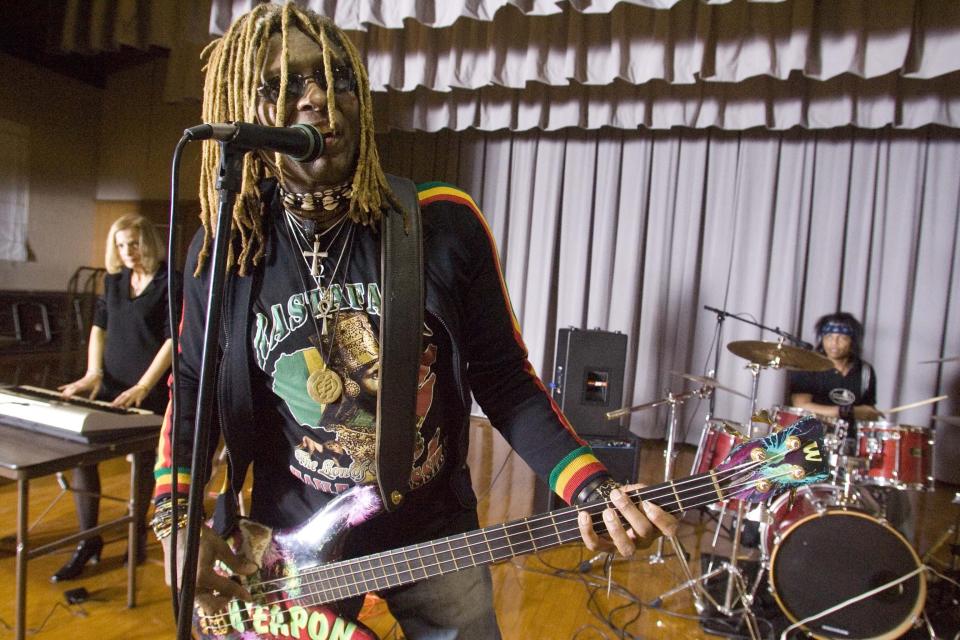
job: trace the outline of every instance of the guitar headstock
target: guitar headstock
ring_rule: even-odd
[[[790,489],[823,481],[828,478],[829,473],[823,441],[823,425],[815,416],[807,416],[781,430],[736,446],[723,461],[711,472],[722,489],[725,497],[734,498],[748,502],[761,502]]]

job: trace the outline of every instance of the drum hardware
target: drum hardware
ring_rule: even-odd
[[[765,325],[743,316],[749,314],[732,314],[725,310],[705,305],[704,309],[715,314],[717,322],[714,340],[716,344],[722,344],[723,323],[728,316],[742,323],[754,326],[760,329],[771,332],[778,336],[781,354],[785,351],[792,354],[796,351],[811,354],[816,358],[821,358],[830,364],[824,365],[820,360],[820,366],[825,366],[827,371],[833,364],[827,359],[812,351],[813,346],[797,337],[779,328]],[[713,368],[708,375],[714,376],[719,369],[721,349],[714,350],[714,359]],[[715,411],[714,397],[710,398],[709,415],[713,415]],[[796,348],[783,345],[784,340],[788,340],[792,343],[799,346]],[[757,364],[769,364],[771,359],[757,360]],[[729,343],[726,347],[730,350],[730,346],[738,343]],[[799,358],[793,354],[792,358]],[[772,343],[758,343],[762,344],[774,344]]]
[[[749,422],[747,436],[750,438],[766,435],[769,431],[765,433],[756,432],[754,425],[753,418],[757,413],[757,404],[759,381],[759,374],[763,366],[754,362],[747,364],[747,369],[750,371],[752,379],[751,384],[751,390]]]
[[[687,589],[691,590],[697,612],[701,614],[706,610],[705,599],[719,612],[728,617],[739,613],[742,617],[752,640],[760,640],[761,637],[756,617],[751,608],[753,598],[748,591],[743,574],[737,567],[724,562],[717,567],[698,577],[694,577],[690,574],[685,574],[686,581],[662,594],[653,601],[651,607],[656,608],[661,607],[663,600]],[[718,602],[703,585],[707,581],[726,572],[738,593],[738,599],[745,603],[742,611],[734,611],[726,608]]]
[[[671,375],[698,383],[707,388],[721,390],[749,400],[749,396],[719,383],[715,378],[707,376],[702,376],[674,371],[671,371]]]
[[[738,567],[738,556],[740,552],[741,532],[746,514],[746,504],[740,500],[736,500],[736,515],[734,523],[734,534],[728,563],[724,563],[728,575],[723,606],[716,609],[725,615],[732,615],[735,597],[743,603],[745,609],[749,610],[752,599],[753,593],[747,591]],[[749,417],[751,421],[747,428],[751,433],[746,434],[753,438],[753,418],[756,412],[759,372],[765,365],[754,362],[750,362],[747,367],[751,371],[752,379]],[[725,501],[721,508],[714,534],[713,545],[716,548],[727,505]],[[756,623],[755,620],[747,622],[748,626],[752,630]],[[728,427],[727,421],[723,421],[723,426]],[[745,434],[739,434],[742,439]]]
[[[669,391],[665,398],[642,404],[610,411],[605,414],[608,420],[616,419],[634,412],[665,405],[669,405],[669,412],[667,436],[667,444],[664,453],[665,460],[664,481],[670,481],[673,477],[673,466],[678,453],[675,449],[675,441],[677,421],[676,406],[693,397],[702,399],[707,397],[713,392],[713,387],[704,384],[701,388],[677,395]],[[664,544],[664,536],[657,538],[657,551],[649,557],[649,563],[654,564],[664,562],[663,548]],[[682,550],[674,545],[674,550],[682,565],[686,565],[686,559]],[[591,564],[596,559],[590,559]],[[688,566],[685,571],[689,571]]]
[[[697,397],[702,398],[712,393],[712,388],[704,385],[700,389],[675,396],[671,391],[665,400],[669,406],[669,412],[666,448],[664,454],[665,458],[664,481],[672,481],[674,465],[677,454],[675,447],[675,442],[677,422],[677,405],[681,404],[691,397]],[[663,550],[664,546],[664,537],[660,536],[657,541],[656,552],[647,559],[650,564],[656,564],[664,562]],[[676,540],[672,539],[674,546],[674,551],[686,573],[690,573],[682,548],[676,547]]]
[[[661,406],[667,404],[686,401],[688,399],[695,396],[702,399],[710,395],[712,390],[704,386],[703,388],[684,393],[676,396],[669,392],[667,397],[643,404],[625,407],[607,412],[604,416],[609,420],[613,420],[640,411]]]
[[[749,610],[753,594],[748,594],[738,567],[738,556],[740,552],[741,533],[746,513],[746,505],[743,501],[737,500],[733,539],[729,559],[725,565],[727,569],[727,582],[723,606],[717,607],[720,612],[729,616],[733,610],[734,595],[743,603],[745,609]],[[750,407],[748,431],[747,436],[753,437],[753,418],[756,413],[759,377],[760,370],[766,365],[751,361],[747,366],[751,373],[752,379],[750,399]],[[713,544],[716,547],[726,508],[726,503],[721,507],[721,512],[714,535]],[[752,630],[756,623],[748,621],[748,626]],[[732,345],[737,343],[729,343],[728,348]]]
[[[949,542],[950,560],[949,569],[954,572],[960,571],[960,492],[956,492],[951,502],[955,507],[955,511],[956,515],[954,523],[944,532],[923,556],[923,562],[927,565],[930,561],[935,560],[933,556],[945,545]]]

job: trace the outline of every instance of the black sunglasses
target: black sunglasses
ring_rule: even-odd
[[[310,75],[288,74],[288,80],[286,90],[286,96],[288,100],[297,100],[301,98],[306,90],[307,82],[312,80],[322,92],[327,90],[327,83],[324,70],[320,68],[313,71]],[[353,92],[356,88],[356,78],[351,68],[346,66],[336,66],[332,71],[335,93]],[[280,76],[267,79],[256,91],[262,99],[274,103],[278,101],[281,89]]]

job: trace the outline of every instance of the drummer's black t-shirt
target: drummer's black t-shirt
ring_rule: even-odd
[[[835,369],[817,372],[803,371],[790,371],[788,381],[789,394],[811,394],[813,403],[828,405],[876,405],[876,379],[873,368],[869,363],[858,360],[845,376]]]

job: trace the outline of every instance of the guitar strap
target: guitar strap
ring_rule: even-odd
[[[403,212],[391,210],[382,217],[381,270],[380,371],[376,421],[376,462],[379,490],[384,507],[389,511],[398,507],[409,487],[414,451],[419,366],[422,349],[424,295],[423,284],[423,256],[421,219],[417,191],[413,181],[388,174],[390,188],[406,211],[409,221],[409,229],[405,229]]]

